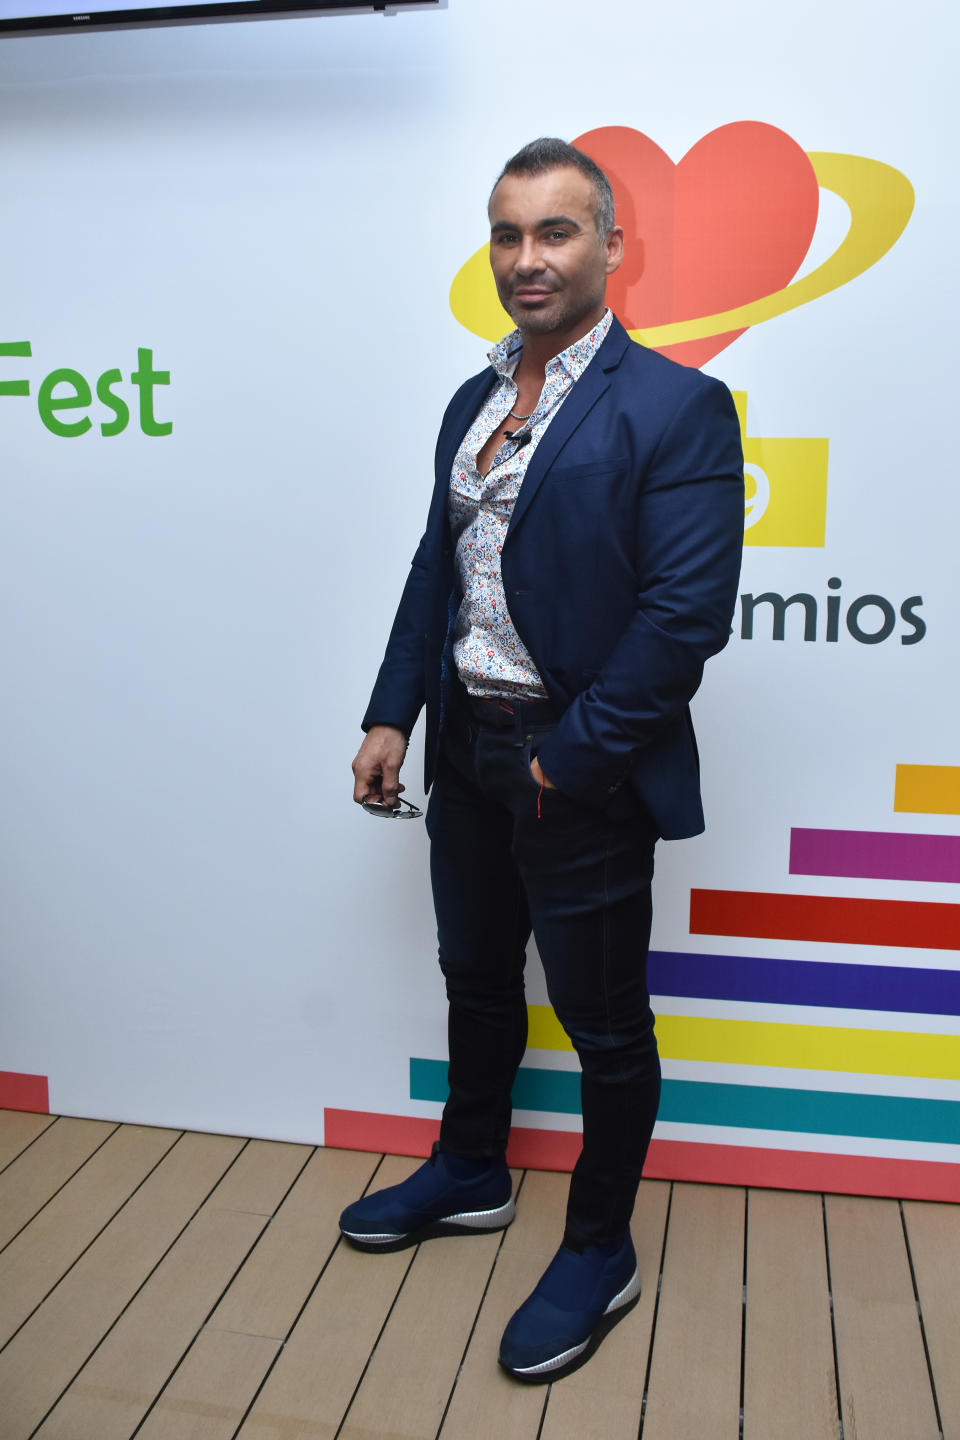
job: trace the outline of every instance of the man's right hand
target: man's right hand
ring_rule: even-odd
[[[406,788],[399,782],[399,773],[407,750],[407,738],[401,730],[391,725],[374,725],[369,730],[352,765],[355,780],[353,798],[358,803],[371,795],[379,797],[387,807],[393,809],[397,807],[399,794]]]

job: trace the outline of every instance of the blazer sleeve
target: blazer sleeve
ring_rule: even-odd
[[[364,732],[377,724],[391,724],[410,736],[424,703],[425,691],[424,650],[434,588],[431,563],[428,557],[428,538],[424,535],[413,558],[379,671],[362,724]]]
[[[635,612],[592,683],[573,700],[553,733],[540,747],[539,758],[546,775],[563,791],[588,803],[604,803],[628,777],[638,752],[681,715],[698,688],[706,660],[726,644],[738,588],[744,521],[743,462],[739,423],[730,393],[720,381],[710,380],[687,398],[663,431],[640,485],[637,516],[638,589]]]
[[[430,698],[429,671],[433,671],[434,691],[439,684],[442,646],[446,635],[448,599],[453,582],[452,555],[447,519],[450,467],[461,436],[497,377],[489,366],[460,385],[447,406],[438,435],[434,460],[435,479],[424,534],[414,555],[362,727],[366,731],[376,724],[392,724],[409,736],[424,705]]]

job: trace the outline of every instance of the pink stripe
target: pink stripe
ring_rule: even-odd
[[[960,883],[960,836],[792,828],[789,873],[797,874]]]

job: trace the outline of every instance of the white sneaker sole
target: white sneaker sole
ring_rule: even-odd
[[[416,1237],[425,1239],[447,1234],[493,1231],[504,1228],[512,1222],[515,1216],[515,1203],[512,1196],[504,1205],[491,1209],[463,1212],[443,1217],[407,1232],[386,1232],[373,1234],[342,1229],[341,1233],[350,1241],[361,1246],[383,1247],[411,1241]]]
[[[508,1367],[509,1373],[522,1378],[539,1376],[567,1367],[580,1358],[591,1345],[596,1346],[620,1316],[618,1312],[631,1305],[639,1297],[641,1290],[640,1272],[638,1267],[627,1284],[610,1302],[594,1329],[584,1342],[534,1366],[526,1367]]]

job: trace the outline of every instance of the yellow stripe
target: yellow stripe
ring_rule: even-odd
[[[528,1005],[528,1045],[533,1048],[552,1050],[572,1050],[572,1045],[550,1006]]]
[[[960,814],[960,766],[916,765],[896,765],[894,810],[898,812],[937,814]]]
[[[960,1079],[960,1036],[803,1025],[781,1023],[660,1015],[655,1022],[661,1056],[666,1059],[949,1079]],[[550,1006],[529,1006],[529,1046],[553,1051],[573,1049]]]

